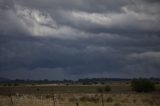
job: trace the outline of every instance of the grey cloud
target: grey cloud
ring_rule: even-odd
[[[49,35],[53,34],[55,36],[63,35],[62,31],[69,34],[67,35],[71,35],[70,31],[75,31],[75,28],[82,31],[86,31],[90,33],[118,33],[122,34],[135,33],[135,34],[140,33],[155,33],[159,33],[160,28],[158,24],[160,22],[159,17],[158,11],[154,13],[151,13],[147,11],[145,11],[145,9],[150,10],[159,10],[159,6],[157,5],[148,5],[144,2],[140,1],[129,2],[125,0],[117,2],[108,0],[99,2],[95,1],[89,1],[91,0],[85,1],[82,0],[78,1],[67,0],[65,4],[64,1],[50,1],[52,0],[44,1],[37,1],[35,0],[31,2],[32,1],[18,1],[18,0],[14,2],[19,4],[17,4],[16,6],[20,7],[16,9],[18,18],[21,22],[21,26],[26,27],[25,29],[29,30],[30,33],[37,36],[38,35]],[[89,7],[92,3],[96,5],[95,6],[99,5],[99,7],[103,7],[108,8],[106,7],[111,6],[115,11],[117,6],[121,7],[117,10],[121,10],[121,12],[107,11],[108,9],[100,13],[95,11],[91,12],[87,11],[88,10],[94,10],[96,7],[91,6],[90,8],[85,10],[78,9],[75,7]],[[53,8],[46,7],[42,9],[40,5],[50,5],[51,3]],[[41,24],[47,21],[51,24],[49,25],[45,24]],[[38,5],[32,7],[32,4],[36,4]],[[57,29],[53,29],[58,26],[57,25],[60,27]],[[39,21],[37,21],[37,17],[39,17]],[[69,10],[65,8],[70,8]],[[24,5],[27,4],[29,5]],[[21,5],[23,6],[18,6]],[[54,9],[57,8],[59,9]]]
[[[24,1],[26,2],[19,0],[16,1],[22,5],[33,7],[37,7],[43,9],[55,9],[52,11],[57,10],[65,10],[70,11],[75,10],[91,12],[98,12],[115,11],[120,11],[119,9],[123,6],[129,3],[129,2],[125,0],[117,1],[103,0],[99,1],[95,0],[77,0],[79,1],[71,0],[65,0],[67,1],[61,0],[48,0],[44,1],[40,0],[40,1],[35,0],[29,1]]]
[[[159,62],[160,58],[160,53],[155,51],[146,51],[148,52],[140,53],[134,53],[130,55],[129,56],[130,59],[144,61],[156,64],[159,64],[160,66],[160,60]]]
[[[14,7],[14,3],[13,0],[1,0],[0,3],[0,9],[6,10],[11,9],[15,8]]]
[[[160,23],[159,6],[155,3],[150,3],[144,0],[136,1],[120,0],[122,1],[104,0],[99,1],[95,0],[66,0],[68,1],[60,0],[37,0],[27,1],[23,0],[7,1],[0,2],[0,32],[0,76],[15,78],[23,78],[42,79],[46,78],[53,79],[63,79],[68,77],[74,79],[82,77],[141,77],[158,77],[160,66],[159,56],[160,46],[160,30],[159,21]]]
[[[157,2],[155,3],[160,2],[159,0],[145,0],[143,1],[147,1],[151,3],[154,3]]]

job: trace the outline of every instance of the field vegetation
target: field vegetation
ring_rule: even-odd
[[[0,106],[160,106],[160,85],[158,84],[154,87],[156,87],[156,91],[151,92],[147,93],[143,92],[139,93],[132,91],[130,84],[122,83],[113,83],[111,84],[99,84],[93,85],[73,84],[52,84],[43,84],[39,85],[27,84],[20,84],[16,85],[12,84],[11,86],[5,86],[1,85],[0,88]]]

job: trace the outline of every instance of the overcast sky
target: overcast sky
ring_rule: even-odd
[[[100,77],[128,78],[139,77],[156,77],[160,78],[160,0],[13,0],[0,0],[0,77],[4,77],[12,79],[20,78],[21,79],[59,79],[57,80],[66,79],[70,79]]]

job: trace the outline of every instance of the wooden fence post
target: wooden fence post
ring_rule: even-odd
[[[80,103],[76,102],[76,106],[79,106],[79,104]]]
[[[104,106],[104,101],[103,92],[103,90],[101,94],[102,106]]]
[[[12,95],[10,95],[11,105],[12,106],[13,106],[13,100]]]
[[[11,103],[11,106],[14,106],[12,95],[13,95],[12,92],[13,94],[13,90],[11,86],[10,88],[10,94],[9,95]]]
[[[53,100],[54,106],[56,106],[55,95],[54,88],[53,90]]]

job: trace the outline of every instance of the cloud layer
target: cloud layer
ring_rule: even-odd
[[[132,1],[124,0],[119,1],[113,0],[64,0],[34,0],[30,1],[22,0],[0,0],[0,73],[0,77],[5,77],[13,79],[15,78],[34,79],[42,79],[46,78],[51,79],[65,79],[63,78],[76,79],[82,77],[159,77],[160,75],[160,21],[160,2],[157,0],[152,1],[150,0],[130,0]]]

